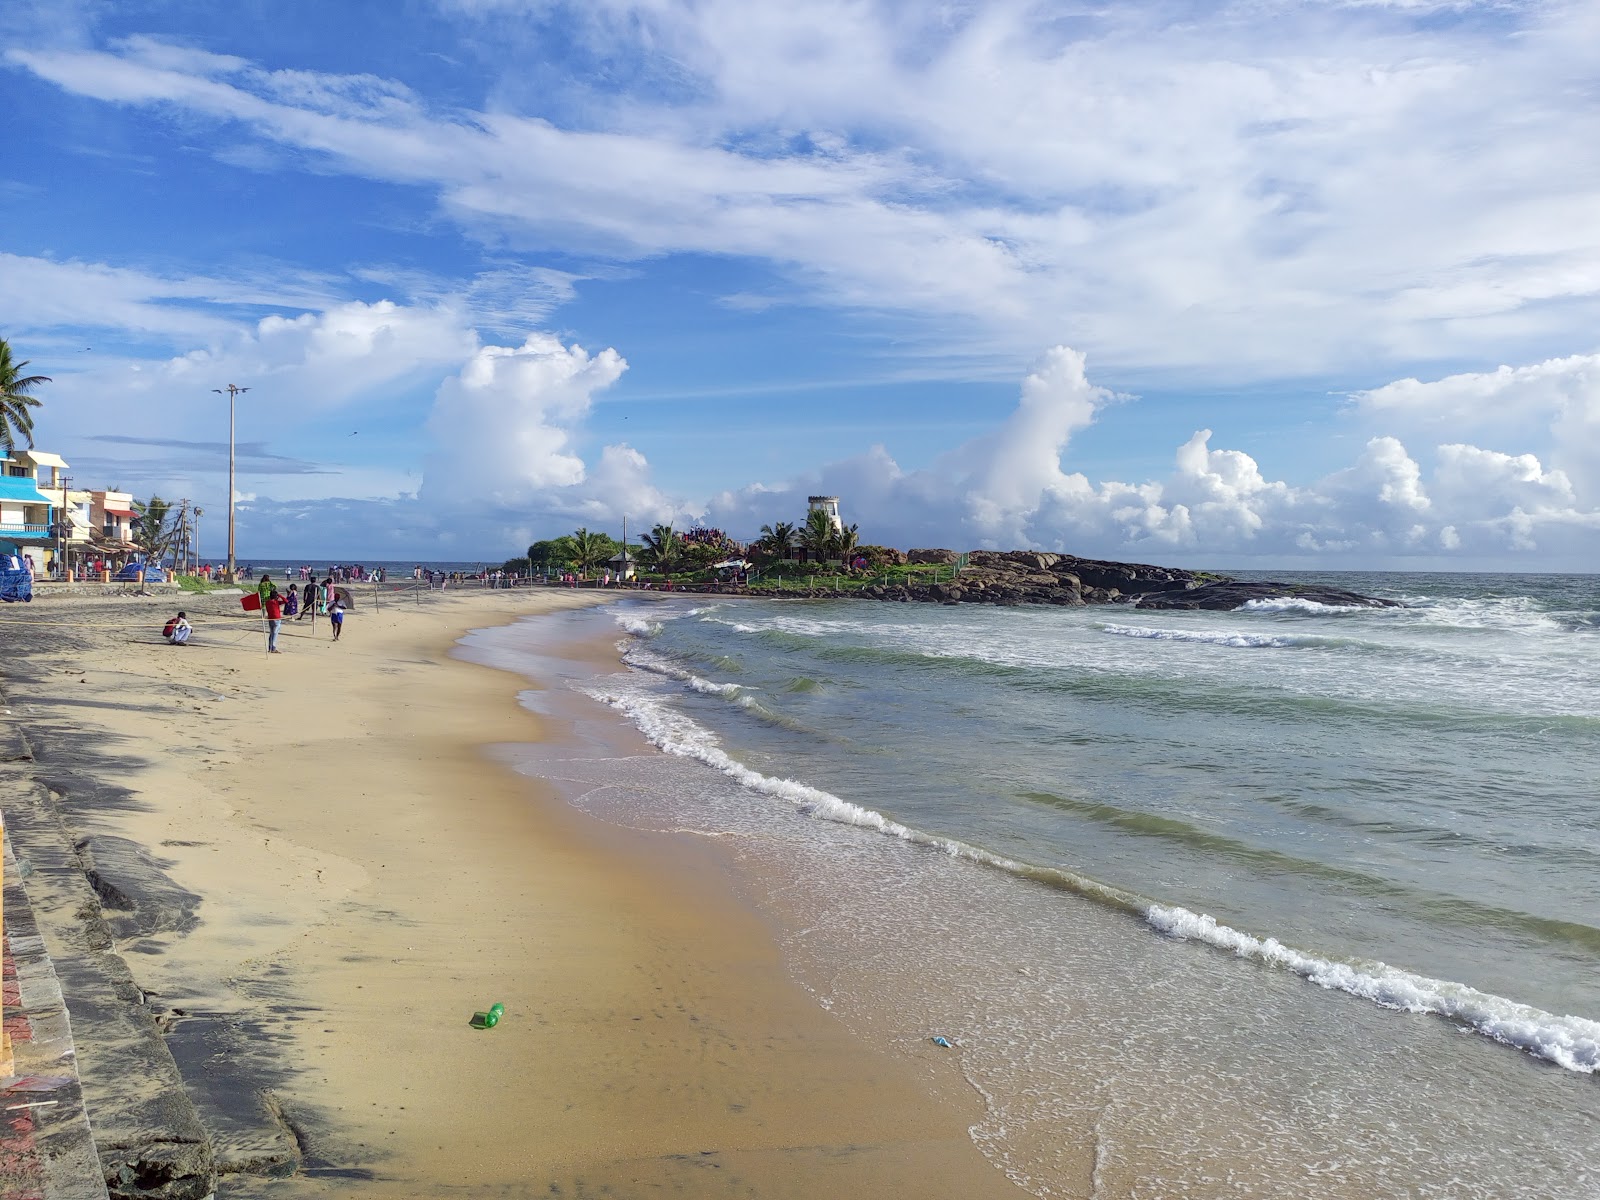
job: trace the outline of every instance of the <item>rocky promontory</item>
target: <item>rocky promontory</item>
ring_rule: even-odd
[[[1291,598],[1340,607],[1395,607],[1397,602],[1326,586],[1272,581],[1242,581],[1218,574],[1144,564],[1091,559],[1039,551],[974,551],[966,556],[966,564],[949,583],[898,583],[873,584],[859,590],[807,589],[788,594],[799,596],[868,598],[886,601],[993,604],[998,605],[1044,604],[1066,606],[1120,603],[1155,609],[1236,609],[1248,602]],[[959,557],[954,551],[921,549],[905,554],[905,562],[956,566]],[[710,591],[736,591],[712,584]]]

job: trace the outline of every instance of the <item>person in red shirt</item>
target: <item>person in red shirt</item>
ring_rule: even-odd
[[[267,627],[267,653],[279,653],[277,641],[283,617],[283,601],[275,587],[269,590],[263,602],[263,611],[265,615]]]

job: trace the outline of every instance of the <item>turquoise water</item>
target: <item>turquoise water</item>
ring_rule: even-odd
[[[526,762],[565,781],[574,802],[608,819],[727,839],[756,899],[778,918],[795,971],[825,1004],[867,1035],[916,1046],[934,1029],[957,1041],[963,1075],[991,1114],[973,1136],[998,1165],[1039,1195],[1596,1195],[1600,1084],[1600,578],[1580,576],[1342,575],[1315,578],[1406,602],[1404,609],[1331,609],[1290,602],[1221,613],[812,602],[634,603],[566,618],[571,633],[615,623],[630,670],[570,685],[622,714],[665,753]],[[531,644],[526,626],[487,637],[485,650]]]

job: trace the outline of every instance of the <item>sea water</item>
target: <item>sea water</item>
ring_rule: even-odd
[[[596,700],[643,732],[654,752],[617,754],[599,732],[579,751],[523,753],[523,768],[557,778],[573,803],[607,820],[722,840],[750,894],[774,919],[796,977],[860,1035],[916,1056],[938,1035],[985,1112],[971,1136],[1000,1169],[1038,1196],[1600,1197],[1600,578],[1565,576],[1370,575],[1313,578],[1405,602],[1400,609],[1344,609],[1286,600],[1221,612],[924,605],[846,601],[644,600],[473,635],[469,652],[563,682],[538,702],[597,728]],[[628,669],[599,677],[545,657],[553,638],[614,629]]]

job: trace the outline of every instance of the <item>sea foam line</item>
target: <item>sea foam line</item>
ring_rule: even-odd
[[[1590,1074],[1600,1071],[1600,1022],[1571,1015],[1558,1015],[1457,983],[1423,976],[1378,962],[1361,966],[1324,959],[1290,948],[1273,938],[1260,939],[1218,923],[1214,918],[1179,907],[1150,905],[1144,919],[1155,929],[1172,937],[1202,941],[1245,958],[1286,969],[1326,989],[1346,992],[1390,1009],[1438,1015],[1463,1024],[1496,1041],[1521,1049],[1573,1071]]]
[[[692,690],[704,694],[734,697],[747,690],[737,683],[719,683],[700,676],[677,665],[669,659],[645,650],[633,644],[624,652],[624,659],[627,664],[683,683]]]
[[[788,801],[801,814],[868,829],[1071,892],[1138,914],[1150,927],[1169,937],[1200,941],[1269,966],[1286,969],[1325,989],[1342,991],[1393,1010],[1438,1015],[1463,1024],[1488,1038],[1523,1050],[1572,1071],[1588,1074],[1600,1073],[1600,1022],[1571,1015],[1561,1016],[1454,982],[1435,979],[1376,962],[1360,966],[1321,958],[1289,947],[1274,938],[1259,939],[1184,908],[1158,904],[1128,891],[1062,869],[1032,866],[951,838],[927,834],[819,788],[794,780],[766,775],[735,760],[722,749],[714,733],[658,700],[591,687],[584,691],[624,714],[651,742],[666,753],[699,761],[754,791]]]
[[[1218,631],[1189,631],[1106,624],[1101,627],[1103,633],[1115,636],[1154,640],[1210,644],[1232,648],[1285,648],[1306,644],[1303,639],[1281,636],[1233,633]]]
[[[1276,597],[1265,599],[1255,599],[1244,602],[1236,611],[1265,612],[1299,612],[1315,614],[1369,613],[1387,611],[1360,605],[1332,605],[1297,597]]]

